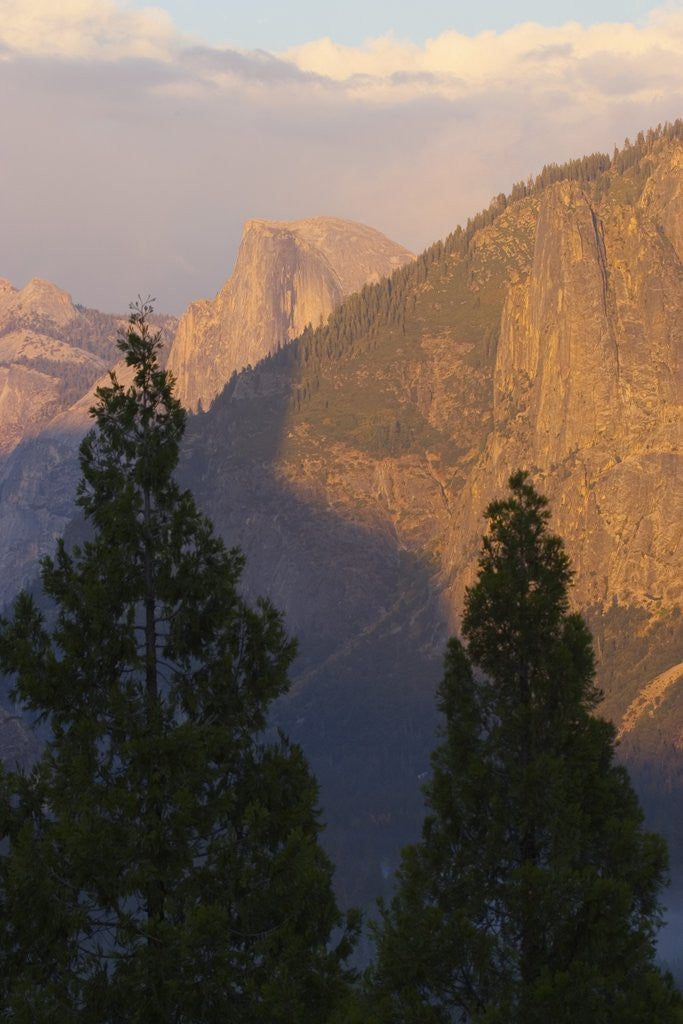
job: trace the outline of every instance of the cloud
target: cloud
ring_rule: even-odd
[[[534,23],[522,23],[502,32],[487,31],[471,37],[454,32],[446,32],[421,47],[389,37],[370,40],[360,47],[341,46],[328,39],[317,40],[289,50],[282,56],[302,70],[320,75],[344,85],[352,95],[385,102],[392,91],[396,101],[409,100],[418,90],[452,99],[524,83],[527,88],[539,89],[557,80],[596,84],[593,78],[585,78],[582,70],[604,56],[624,64],[624,89],[629,68],[638,73],[648,67],[654,80],[658,71],[681,66],[683,51],[683,11],[665,8],[654,12],[642,28],[631,24],[606,24],[584,27],[575,21],[553,29]],[[632,85],[640,93],[642,87],[636,73]]]
[[[139,10],[130,9],[110,0],[0,0],[0,42],[8,50],[24,54],[115,60],[127,57],[168,60],[183,40],[168,14],[160,8],[150,6]]]
[[[4,225],[0,273],[20,285],[33,276],[45,276],[71,291],[78,302],[121,311],[138,292],[156,294],[158,309],[180,313],[190,300],[216,292],[231,270],[243,221],[251,217],[290,219],[316,214],[344,216],[371,224],[417,251],[447,233],[498,194],[548,163],[611,147],[643,128],[680,116],[683,110],[683,11],[664,7],[643,24],[583,27],[573,23],[552,30],[532,23],[470,37],[447,32],[419,47],[388,36],[351,49],[323,39],[283,54],[211,49],[181,35],[163,12],[150,8],[138,10],[103,0],[47,0],[0,0],[0,125],[4,146],[0,175],[0,216]]]

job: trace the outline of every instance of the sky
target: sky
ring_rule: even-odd
[[[657,5],[643,0],[570,0],[540,0],[512,3],[508,0],[468,0],[455,3],[451,0],[348,0],[344,3],[326,3],[319,0],[254,0],[250,2],[215,0],[170,0],[162,5],[181,30],[201,36],[211,44],[272,51],[280,51],[313,39],[329,36],[337,43],[352,46],[360,45],[367,39],[388,34],[420,44],[448,29],[471,35],[489,29],[503,30],[523,21],[534,21],[548,26],[559,25],[574,19],[586,25],[607,21],[639,20]],[[133,6],[141,9],[146,4],[137,1]]]
[[[641,130],[683,115],[683,1],[656,3],[622,0],[458,3],[427,0],[330,3],[307,1],[170,0],[154,5],[127,0],[0,0],[0,275],[20,287],[32,277],[45,277],[69,291],[75,301],[111,312],[124,312],[135,295],[153,295],[158,311],[179,314],[195,299],[214,296],[232,271],[244,221],[253,217],[286,220],[323,214],[363,221],[417,252],[487,205],[492,197],[551,162],[611,149]]]

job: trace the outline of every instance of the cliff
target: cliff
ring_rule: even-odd
[[[74,305],[70,295],[53,283],[35,277],[19,290],[5,279],[0,279],[0,457],[9,455],[23,439],[36,436],[58,415],[80,399],[117,359],[117,336],[128,319]],[[155,321],[167,335],[176,328],[175,318],[155,317]]]
[[[680,509],[683,505],[681,469],[683,409],[683,267],[677,251],[683,214],[683,188],[679,147],[661,152],[655,172],[633,203],[617,202],[611,192],[597,201],[575,183],[556,184],[542,196],[536,225],[533,257],[527,278],[508,289],[503,306],[493,380],[493,429],[473,475],[471,491],[478,500],[464,502],[458,519],[452,524],[450,556],[455,567],[461,561],[462,531],[477,532],[481,506],[502,488],[512,465],[531,466],[541,487],[551,497],[557,530],[565,537],[577,574],[574,598],[579,606],[637,603],[652,610],[680,604],[683,584]]]
[[[213,301],[205,300],[192,303],[183,315],[167,363],[177,379],[177,393],[187,408],[196,410],[200,402],[205,409],[235,371],[254,364],[303,332],[305,325],[322,323],[343,298],[370,282],[378,280],[414,257],[406,250],[370,227],[335,218],[318,217],[285,223],[251,219],[245,224],[234,272]]]
[[[26,436],[37,433],[43,425],[62,408],[69,404],[68,387],[83,390],[105,370],[107,364],[95,354],[67,341],[71,326],[80,316],[69,295],[48,282],[33,278],[23,289],[17,289],[4,279],[0,283],[0,455],[6,455]]]

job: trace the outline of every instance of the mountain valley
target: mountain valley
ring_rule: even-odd
[[[240,544],[246,555],[245,587],[251,597],[264,592],[284,611],[288,628],[300,639],[292,690],[276,714],[309,757],[321,785],[328,848],[337,864],[341,901],[366,905],[387,888],[401,845],[415,837],[421,816],[420,785],[428,770],[436,720],[433,698],[447,636],[457,630],[465,588],[474,578],[486,504],[503,491],[510,473],[523,466],[551,502],[553,529],[564,538],[576,572],[573,600],[593,628],[606,713],[620,732],[620,755],[633,773],[651,821],[669,837],[676,883],[683,881],[683,689],[681,416],[683,307],[683,126],[679,121],[618,151],[548,168],[416,258],[370,229],[329,218],[295,222],[248,221],[235,273],[214,302],[194,303],[180,321],[168,357],[190,415],[180,474],[229,545]],[[33,282],[20,292],[7,285],[0,296],[0,372],[3,432],[0,471],[3,601],[34,576],[37,559],[62,531],[78,537],[81,525],[73,517],[77,446],[86,427],[91,386],[115,357],[113,339],[121,320],[79,309],[55,287]],[[12,757],[18,742],[14,726],[4,752]],[[176,324],[159,320],[170,339]]]

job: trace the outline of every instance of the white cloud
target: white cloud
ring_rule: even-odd
[[[392,96],[398,101],[428,94],[454,99],[488,90],[519,86],[522,81],[536,89],[563,83],[582,86],[587,92],[600,92],[599,80],[584,71],[601,58],[623,61],[625,74],[631,66],[637,72],[631,84],[635,92],[641,92],[639,76],[643,69],[650,70],[651,89],[657,89],[656,77],[681,68],[683,61],[683,11],[663,8],[653,13],[642,28],[631,24],[606,24],[584,27],[575,21],[556,28],[524,23],[502,32],[486,31],[472,37],[448,31],[420,46],[388,37],[370,40],[360,47],[341,46],[326,38],[291,49],[282,55],[301,70],[333,80],[345,86],[355,96],[386,102]],[[624,75],[624,92],[629,91]]]
[[[163,61],[179,61],[195,84],[200,80],[213,87],[232,89],[238,81],[252,89],[285,84],[292,86],[305,75],[309,88],[322,88],[325,83],[341,86],[348,95],[369,101],[404,102],[430,94],[452,100],[525,80],[531,87],[583,78],[583,68],[604,57],[619,60],[641,72],[649,63],[651,72],[666,72],[683,61],[683,10],[679,4],[663,6],[651,13],[644,24],[610,23],[585,27],[574,21],[554,28],[527,21],[502,32],[486,31],[471,37],[449,30],[421,46],[389,36],[370,39],[358,47],[340,45],[327,38],[315,40],[277,55],[198,48],[188,55],[181,52],[198,43],[179,33],[168,13],[159,7],[131,8],[121,0],[0,0],[0,43],[5,49],[5,58],[14,53],[111,60],[135,57]]]
[[[111,0],[0,0],[0,41],[8,50],[26,54],[113,60],[129,57],[168,60],[183,40],[168,14],[160,8],[150,6],[139,10],[133,10]]]

